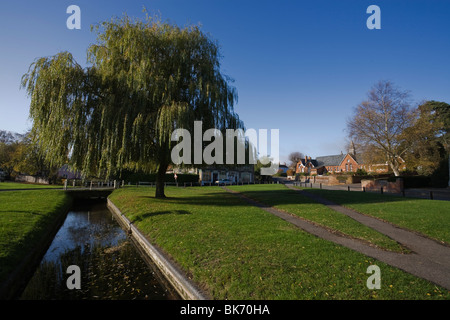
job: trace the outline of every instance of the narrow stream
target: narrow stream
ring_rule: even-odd
[[[54,239],[36,271],[21,295],[20,299],[33,300],[67,300],[78,299],[129,300],[136,299],[161,300],[178,299],[177,293],[161,278],[153,265],[144,259],[110,212],[104,202],[97,203],[74,207],[74,210],[69,212],[63,224]],[[68,278],[74,284],[75,273],[67,268],[74,265],[79,267],[80,289],[75,288],[69,289],[67,284]]]

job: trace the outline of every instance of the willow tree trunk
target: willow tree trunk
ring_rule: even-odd
[[[165,184],[165,177],[168,166],[168,164],[166,163],[160,163],[156,176],[156,186],[155,197],[158,198],[166,198],[164,190]]]

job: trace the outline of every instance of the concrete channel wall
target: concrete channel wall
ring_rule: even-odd
[[[157,248],[150,243],[145,237],[121,212],[110,199],[107,199],[107,205],[109,209],[116,217],[119,222],[130,234],[135,241],[157,266],[161,272],[171,284],[181,297],[183,300],[207,300],[206,296],[184,275],[182,271],[176,266]]]

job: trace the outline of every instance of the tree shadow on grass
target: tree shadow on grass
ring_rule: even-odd
[[[192,214],[192,213],[186,210],[166,210],[162,211],[150,212],[142,214],[133,218],[131,222],[133,223],[135,222],[139,222],[147,218],[160,215],[172,214],[183,215]]]
[[[0,209],[0,214],[5,213],[19,213],[35,215],[44,215],[41,213],[29,211],[25,211],[11,210],[5,210],[1,211]]]
[[[243,196],[257,201],[262,205],[266,207],[290,204],[316,204],[320,203],[320,198],[342,205],[351,204],[373,204],[391,202],[400,202],[412,200],[415,198],[406,198],[389,194],[382,195],[373,193],[354,192],[334,190],[305,189],[303,193],[302,190],[281,189],[267,190],[245,190],[245,185],[242,189],[238,187],[232,190],[236,192],[234,195],[225,190],[221,192],[206,192],[199,190],[199,194],[195,194],[186,196],[161,198],[160,200],[175,204],[182,206],[188,206],[192,205],[199,206],[223,206],[225,207],[248,206],[247,201],[234,201],[229,198]],[[150,196],[137,196],[140,198],[145,198],[158,200],[159,199],[149,195]]]

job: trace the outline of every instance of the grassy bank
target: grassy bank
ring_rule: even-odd
[[[114,191],[110,198],[119,208],[152,242],[160,247],[172,257],[189,275],[195,281],[215,299],[420,299],[450,299],[449,292],[423,280],[358,253],[306,233],[288,223],[258,208],[249,205],[241,199],[216,187],[203,187],[183,188],[169,187],[165,190],[168,198],[163,200],[154,198],[154,188],[127,188]],[[370,290],[365,286],[369,276],[366,272],[368,266],[374,264],[380,266],[382,274],[382,290]]]
[[[7,182],[0,182],[0,190],[9,190],[14,189],[12,190],[19,189],[39,189],[46,188],[44,189],[53,188],[57,188],[61,189],[63,187],[61,186],[51,185],[35,184],[27,183]]]
[[[64,192],[56,190],[33,190],[31,191],[16,191],[0,192],[0,284],[4,281],[9,273],[16,269],[26,256],[32,252],[40,242],[48,233],[59,216],[68,210],[71,203],[70,199]]]
[[[429,237],[445,243],[450,244],[450,201],[420,199],[412,198],[405,198],[387,194],[383,195],[374,193],[353,192],[318,189],[305,189],[305,191],[319,195],[336,203],[365,214],[370,215],[389,222],[404,228],[418,232]]]

